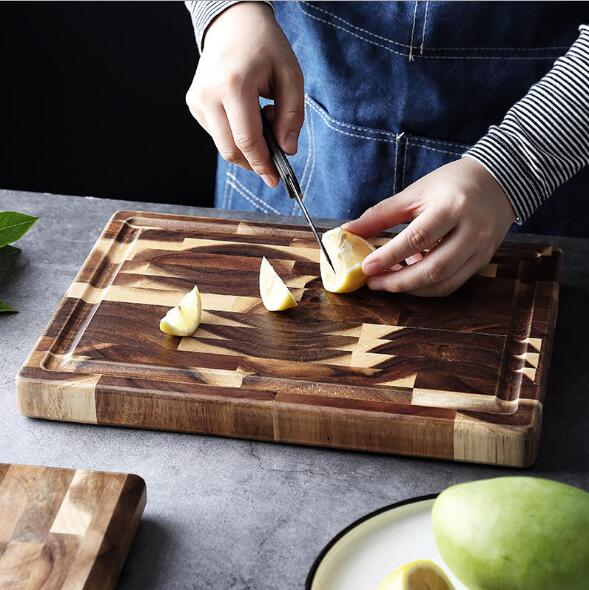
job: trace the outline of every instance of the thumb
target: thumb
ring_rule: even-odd
[[[304,121],[304,84],[303,75],[297,63],[295,67],[286,67],[277,74],[277,85],[275,89],[275,110],[274,131],[279,144],[286,153],[291,155],[296,153],[298,146],[298,137]]]
[[[413,218],[414,206],[412,195],[409,191],[409,188],[376,204],[368,209],[357,219],[346,223],[341,226],[351,232],[366,238],[373,236],[385,230],[405,222],[409,221]]]

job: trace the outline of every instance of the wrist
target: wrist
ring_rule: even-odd
[[[208,24],[202,36],[202,49],[204,50],[205,42],[213,43],[215,38],[226,38],[228,29],[232,27],[234,22],[240,29],[245,22],[257,21],[261,25],[270,20],[275,24],[274,11],[272,4],[267,1],[237,1],[227,7],[221,12],[212,18]]]

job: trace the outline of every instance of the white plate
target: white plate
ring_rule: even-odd
[[[370,514],[353,523],[328,543],[313,565],[307,579],[306,590],[375,590],[386,575],[396,568],[408,562],[419,559],[429,559],[439,565],[448,575],[457,590],[467,590],[465,586],[459,583],[449,572],[436,548],[431,521],[431,511],[435,496],[429,496],[409,500],[386,507]]]

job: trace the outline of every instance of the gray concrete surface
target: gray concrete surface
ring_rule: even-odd
[[[49,422],[23,418],[15,406],[15,375],[112,212],[118,209],[140,209],[188,214],[204,212],[196,208],[77,197],[0,191],[0,210],[18,210],[39,216],[41,220],[19,244],[23,251],[11,280],[0,286],[0,296],[21,310],[19,314],[0,316],[0,461],[94,469],[136,472],[147,481],[148,499],[146,511],[119,583],[120,590],[286,590],[302,588],[311,563],[324,544],[342,528],[365,513],[403,498],[440,491],[452,483],[523,472],[499,468],[234,440],[212,437]],[[557,239],[565,254],[560,309],[539,460],[527,473],[548,477],[589,489],[589,353],[589,240]]]

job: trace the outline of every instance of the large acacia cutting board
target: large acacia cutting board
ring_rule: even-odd
[[[146,501],[144,481],[137,475],[9,464],[0,464],[0,588],[7,590],[108,590],[114,587],[134,536]]]
[[[361,291],[343,296],[325,292],[319,279],[318,248],[307,227],[122,211],[113,216],[21,371],[18,382],[19,407],[25,415],[44,418],[151,428],[519,466],[529,465],[535,458],[541,423],[542,404],[557,308],[560,252],[547,245],[505,244],[485,270],[457,293],[442,300]],[[159,318],[196,283],[203,294],[204,312],[200,329],[190,338],[169,337],[158,330]],[[259,298],[258,277],[261,256],[266,256],[284,277],[300,305],[285,313],[267,313]]]

